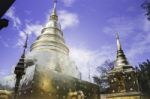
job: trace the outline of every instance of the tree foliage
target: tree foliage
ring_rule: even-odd
[[[140,88],[140,92],[141,91],[145,94],[149,95],[150,91],[150,61],[148,58],[147,60],[141,63],[137,66],[136,67],[137,72],[138,76],[139,84]],[[100,74],[100,76],[94,76],[93,78],[94,82],[100,86],[102,92],[107,93],[108,89],[109,89],[109,85],[107,76],[107,72],[108,74],[110,70],[111,71],[114,67],[114,61],[106,60],[102,65],[97,67],[97,70]]]
[[[109,85],[107,77],[107,73],[108,73],[113,69],[114,65],[114,61],[106,60],[104,63],[96,68],[98,72],[100,75],[101,76],[94,76],[93,79],[94,82],[99,85],[102,92],[107,92],[107,91],[109,87]]]
[[[144,93],[149,94],[150,92],[150,60],[147,59],[145,62],[140,63],[137,70],[138,70],[139,78],[139,82],[141,91]]]
[[[105,75],[106,74],[114,68],[114,61],[108,60],[107,60],[100,66],[99,66],[96,68],[98,72],[102,75]]]
[[[150,21],[150,1],[147,1],[142,4],[142,8],[146,10],[146,15],[148,20]]]

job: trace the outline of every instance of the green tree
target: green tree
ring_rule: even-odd
[[[145,93],[149,95],[150,91],[150,60],[147,59],[145,62],[140,63],[137,70],[138,70],[139,78],[139,82],[141,91],[144,93]]]
[[[150,21],[150,1],[147,1],[142,4],[142,9],[143,7],[146,11],[146,15],[148,20]]]
[[[96,68],[99,73],[103,75],[105,75],[106,74],[114,68],[114,63],[116,62],[109,60],[108,60],[104,61],[104,63],[100,66],[99,66]]]
[[[98,71],[99,75],[100,76],[93,76],[93,81],[100,86],[101,92],[105,93],[106,92],[108,91],[109,85],[108,81],[107,74],[108,73],[114,68],[114,64],[115,62],[110,60],[106,60],[103,64],[97,67],[96,70]]]

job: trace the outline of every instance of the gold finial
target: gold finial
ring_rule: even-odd
[[[26,38],[23,48],[24,47],[23,55],[22,56],[26,55],[25,54],[28,43],[28,34],[26,33],[25,32]]]
[[[24,48],[27,48],[28,39],[28,35],[29,34],[25,33],[26,34],[26,38]]]
[[[57,3],[57,0],[54,0],[54,3]]]
[[[54,0],[53,2],[53,6],[52,15],[56,15],[56,12],[57,0]]]
[[[128,65],[128,62],[125,55],[121,46],[120,37],[119,39],[119,35],[120,34],[116,33],[117,45],[117,54],[116,63],[116,67],[114,68],[122,68],[124,66]]]
[[[53,7],[50,19],[54,20],[58,20],[56,8],[57,4],[57,0],[53,0]]]
[[[56,9],[57,1],[58,0],[54,0],[54,9]]]
[[[116,34],[116,38],[119,39],[119,35],[117,31]]]
[[[122,50],[121,45],[121,44],[118,32],[116,33],[117,45],[117,50]]]

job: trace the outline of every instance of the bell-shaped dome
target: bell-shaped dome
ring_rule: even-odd
[[[56,28],[60,30],[61,30],[61,26],[59,22],[55,20],[51,20],[46,24],[46,28]]]

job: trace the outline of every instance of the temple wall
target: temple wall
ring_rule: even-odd
[[[116,93],[112,94],[114,93],[110,94],[101,94],[101,99],[150,99],[150,98],[149,98],[143,94],[142,94],[139,92],[130,92],[128,93]]]
[[[100,99],[100,91],[99,86],[96,85],[85,81],[80,80],[70,76],[64,75],[60,73],[53,72],[49,72],[45,70],[44,71],[36,70],[35,73],[34,78],[32,82],[28,83],[28,85],[24,84],[24,86],[23,84],[19,91],[18,98],[16,99],[78,99],[77,97],[83,96],[84,98],[82,99]]]

